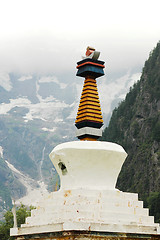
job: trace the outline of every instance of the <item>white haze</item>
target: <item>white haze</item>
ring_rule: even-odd
[[[107,66],[112,73],[120,70],[131,69],[138,66],[142,66],[150,51],[160,39],[160,17],[159,12],[160,4],[160,0],[150,0],[146,1],[142,0],[103,0],[99,1],[83,0],[79,2],[72,0],[65,1],[43,0],[6,0],[0,2],[0,72],[22,72],[28,74],[35,72],[38,73],[52,73],[57,74],[62,73],[64,74],[69,72],[74,74],[76,61],[80,60],[81,56],[84,55],[85,49],[88,45],[94,46],[97,50],[101,51],[101,59],[105,61]]]

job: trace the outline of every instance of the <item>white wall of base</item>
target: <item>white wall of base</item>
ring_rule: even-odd
[[[76,189],[78,190],[64,190],[52,193],[45,197],[43,201],[40,202],[38,208],[32,211],[32,215],[26,219],[26,223],[22,225],[20,229],[11,229],[11,235],[19,235],[55,231],[80,230],[114,232],[134,233],[151,234],[157,234],[159,225],[154,223],[154,219],[152,216],[148,216],[148,209],[143,208],[143,202],[138,200],[138,194],[125,193],[118,190],[109,190],[103,191],[89,190]]]
[[[62,186],[59,191],[50,193],[41,200],[37,209],[32,210],[31,217],[28,217],[25,224],[21,225],[21,228],[11,229],[11,235],[13,236],[30,234],[48,232],[53,232],[75,230],[113,232],[129,233],[152,234],[159,234],[159,224],[154,224],[154,217],[148,215],[148,209],[143,208],[143,202],[138,200],[138,195],[136,194],[122,192],[115,188],[116,181],[122,165],[127,154],[125,152],[122,147],[116,144],[101,142],[72,142],[59,145],[52,152],[50,156],[59,173],[61,178]],[[64,163],[63,169],[61,169],[62,165],[58,163]]]

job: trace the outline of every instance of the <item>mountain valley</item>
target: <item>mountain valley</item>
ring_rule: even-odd
[[[63,142],[76,140],[74,123],[83,85],[83,80],[81,81],[71,74],[70,78],[63,76],[58,78],[52,75],[45,75],[41,76],[35,75],[26,75],[11,73],[0,73],[0,144],[1,148],[0,171],[0,203],[1,217],[3,212],[12,206],[12,201],[22,199],[25,195],[30,196],[22,200],[24,202],[29,201],[28,204],[34,203],[34,199],[31,198],[31,193],[36,197],[38,193],[33,191],[39,191],[40,196],[47,191],[53,191],[59,187],[59,178],[48,156],[52,149],[58,144]],[[105,125],[109,121],[112,111],[125,96],[130,87],[140,78],[140,73],[136,71],[127,71],[127,73],[121,73],[112,78],[106,77],[101,78],[98,82],[99,94],[102,107],[103,116]]]

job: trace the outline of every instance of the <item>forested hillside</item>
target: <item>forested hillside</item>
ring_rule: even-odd
[[[142,73],[141,79],[131,88],[124,101],[120,103],[119,107],[114,110],[108,127],[103,132],[102,140],[115,142],[123,146],[128,155],[118,179],[117,186],[120,190],[139,193],[139,197],[144,201],[144,204],[150,208],[150,213],[155,216],[156,220],[160,222],[160,41],[154,50],[150,54],[149,58],[145,63]]]
[[[49,158],[49,154],[56,145],[60,143],[76,140],[74,124],[80,96],[83,85],[83,81],[75,79],[76,71],[74,64],[71,72],[60,72],[56,77],[56,73],[44,73],[36,72],[32,73],[10,72],[7,71],[2,74],[0,68],[0,160],[0,220],[5,211],[11,207],[11,201],[14,200],[22,202],[27,205],[33,204],[35,199],[43,196],[43,192],[56,190],[59,185],[58,176],[54,167]],[[109,108],[104,107],[103,116],[104,119],[109,119],[113,108],[122,100],[135,80],[139,79],[139,72],[141,65],[129,70],[112,73],[109,78],[105,78],[98,83],[101,95],[102,105],[109,106]],[[112,97],[106,94],[107,88],[113,92]],[[34,200],[30,197],[34,195]],[[119,87],[114,88],[115,84]],[[121,82],[121,84],[116,83]]]

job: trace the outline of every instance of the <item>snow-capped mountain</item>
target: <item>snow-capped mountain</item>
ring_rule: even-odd
[[[1,150],[0,167],[6,170],[0,172],[1,188],[4,189],[3,193],[0,192],[0,198],[4,208],[10,205],[10,200],[8,203],[4,192],[7,190],[12,199],[19,199],[32,190],[38,189],[42,189],[42,184],[44,189],[54,190],[58,183],[58,178],[54,168],[48,156],[54,146],[65,141],[69,141],[76,140],[75,135],[75,128],[74,123],[83,85],[83,79],[78,79],[74,76],[67,77],[63,76],[57,77],[50,75],[37,76],[36,74],[32,75],[24,75],[9,73],[2,73],[1,71],[0,76],[0,152]],[[112,111],[125,96],[129,89],[140,77],[140,73],[136,71],[129,71],[126,73],[117,75],[109,78],[103,77],[97,80],[102,111],[105,126],[107,125]]]
[[[19,112],[25,123],[33,120],[38,119],[43,121],[45,126],[45,122],[49,122],[56,125],[59,122],[65,122],[69,119],[75,119],[81,91],[83,83],[83,81],[74,81],[67,82],[58,80],[56,77],[50,75],[48,76],[31,76],[33,75],[19,76],[12,74],[0,73],[0,91],[1,95],[0,102],[0,115],[16,115],[16,112]],[[140,73],[135,73],[127,72],[126,74],[115,79],[108,79],[104,77],[97,81],[99,89],[100,100],[101,102],[104,118],[108,117],[115,106],[125,97],[126,93],[129,89],[140,77]],[[41,130],[48,131],[54,132],[55,128],[50,129],[45,127]]]

